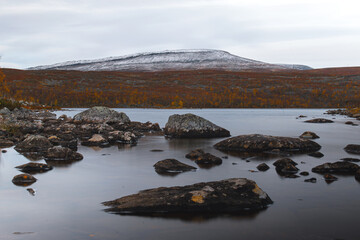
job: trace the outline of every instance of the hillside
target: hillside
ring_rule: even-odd
[[[236,56],[225,51],[217,50],[177,50],[173,51],[142,53],[119,57],[115,57],[93,60],[88,60],[72,61],[50,65],[34,67],[28,70],[67,70],[90,71],[132,71],[136,72],[141,71],[160,71],[203,70],[207,69],[218,70],[229,70],[233,71],[248,70],[273,70],[296,69],[300,70],[311,69],[310,67],[302,65],[280,64],[272,64]]]
[[[254,71],[244,71],[240,72],[215,70],[143,72],[95,71],[88,71],[28,70],[2,69],[6,77],[1,89],[3,95],[13,98],[65,107],[88,107],[96,105],[105,105],[111,107],[116,107],[197,108],[211,108],[215,107],[228,108],[305,108],[309,107],[318,108],[329,108],[353,106],[360,106],[360,67],[356,68],[343,68],[302,70],[264,71],[260,72]]]

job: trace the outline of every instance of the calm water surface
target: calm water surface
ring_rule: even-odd
[[[199,169],[195,172],[182,173],[174,177],[160,176],[154,171],[153,166],[157,161],[169,158],[175,158],[187,164],[197,167],[195,163],[185,158],[185,154],[196,148],[201,148],[218,156],[227,155],[216,150],[212,146],[222,139],[168,140],[161,136],[147,136],[140,139],[136,147],[114,147],[102,149],[95,149],[80,146],[78,151],[84,155],[83,160],[67,166],[57,167],[50,172],[35,175],[38,181],[30,186],[36,190],[36,195],[32,196],[26,191],[26,187],[19,187],[12,184],[12,177],[20,173],[13,167],[30,161],[9,147],[7,154],[2,152],[0,160],[0,239],[50,239],[54,240],[77,239],[218,239],[360,239],[358,224],[360,212],[360,183],[355,180],[353,176],[340,176],[338,181],[328,184],[323,180],[322,176],[311,172],[311,168],[325,162],[333,162],[345,157],[357,157],[346,153],[343,149],[347,144],[360,144],[360,127],[345,125],[346,117],[323,115],[325,110],[298,109],[294,110],[231,109],[175,110],[131,109],[116,109],[124,112],[134,121],[145,121],[158,122],[162,128],[171,114],[191,112],[206,118],[230,131],[233,136],[243,134],[258,133],[282,136],[297,137],[305,131],[313,131],[321,137],[316,140],[322,147],[321,151],[326,156],[318,159],[303,155],[292,156],[301,171],[309,171],[311,176],[289,179],[278,176],[272,164],[277,158],[264,160],[253,158],[248,162],[235,155],[223,160],[222,165],[208,169]],[[174,216],[170,218],[154,217],[122,216],[104,212],[101,202],[137,192],[144,189],[165,186],[185,185],[203,181],[220,180],[233,177],[244,177],[256,181],[261,188],[266,191],[274,202],[267,210],[244,216]],[[303,123],[304,119],[295,119],[302,114],[309,118],[318,117],[335,118],[333,124],[317,124]],[[265,161],[271,168],[266,172],[251,172],[248,170],[256,170],[256,166]],[[56,113],[72,116],[82,109],[72,109]],[[305,183],[304,178],[317,177],[317,183]],[[164,152],[151,152],[152,149],[162,149]]]

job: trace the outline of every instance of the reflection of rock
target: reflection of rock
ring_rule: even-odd
[[[131,214],[138,214],[162,212],[162,213],[185,212],[203,212],[224,213],[229,212],[231,213],[240,212],[247,209],[252,210],[258,210],[266,208],[272,201],[265,192],[260,189],[254,181],[242,178],[235,178],[213,182],[201,183],[180,187],[164,187],[140,191],[139,193],[123,197],[112,201],[102,203],[110,208],[106,211]]]
[[[31,175],[29,174],[20,174],[13,177],[12,182],[16,185],[23,186],[27,186],[32,184],[33,183],[37,181],[37,179]]]
[[[355,174],[355,173],[360,167],[356,164],[349,162],[342,162],[338,161],[340,162],[330,163],[325,163],[321,165],[317,166],[312,169],[313,172],[322,173],[348,173]]]
[[[322,147],[315,142],[305,139],[272,136],[257,134],[253,134],[249,135],[242,135],[224,140],[216,144],[215,143],[215,148],[219,150],[233,152],[268,152],[272,151],[273,152],[277,151],[282,152],[313,152],[318,150]]]
[[[328,119],[320,118],[315,118],[317,119],[313,119],[305,121],[305,122],[310,123],[333,123],[333,121]]]
[[[226,137],[230,136],[230,132],[227,130],[218,126],[207,120],[201,117],[189,113],[181,115],[175,114],[170,116],[165,126],[164,131],[165,135],[169,137],[178,138],[203,138],[222,137]]]
[[[36,173],[40,173],[45,172],[53,169],[52,168],[52,167],[46,164],[40,163],[35,163],[31,162],[29,163],[17,166],[16,168],[17,168],[21,171],[25,173],[32,173],[30,174]]]
[[[351,144],[347,145],[344,149],[346,152],[354,154],[360,154],[360,145],[354,144]]]
[[[257,168],[259,171],[266,171],[270,168],[266,163],[262,163],[258,165]]]
[[[120,113],[116,111],[106,107],[93,107],[91,108],[86,110],[80,113],[75,115],[73,119],[76,122],[89,122],[98,123],[102,122],[117,123],[123,123],[130,122],[130,120],[128,116],[124,113],[120,112]]]
[[[319,138],[319,136],[313,132],[307,131],[303,133],[300,137],[300,138],[309,139],[315,139]]]
[[[26,139],[19,143],[15,146],[15,150],[22,153],[23,152],[28,152],[43,153],[47,152],[48,149],[53,146],[47,138],[43,136],[37,135],[29,135]]]
[[[195,170],[196,168],[192,166],[182,163],[179,161],[175,159],[166,159],[164,160],[159,161],[153,166],[155,167],[155,171],[160,174],[166,173],[175,175],[182,172]]]
[[[81,154],[74,151],[68,148],[59,146],[56,146],[49,149],[48,150],[45,156],[46,161],[47,160],[66,161],[78,161],[83,159],[83,157]]]

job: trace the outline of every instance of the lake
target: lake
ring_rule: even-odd
[[[360,234],[357,228],[360,211],[360,183],[355,180],[354,176],[337,176],[339,180],[329,184],[324,181],[322,175],[310,172],[313,167],[326,162],[334,162],[345,157],[360,157],[346,153],[343,149],[347,144],[360,144],[360,127],[344,124],[350,119],[345,116],[324,115],[325,109],[183,109],[179,110],[141,109],[115,109],[124,112],[134,121],[145,121],[158,122],[162,128],[171,114],[193,113],[205,118],[230,131],[232,136],[254,133],[292,137],[298,137],[305,131],[314,131],[321,138],[314,140],[322,146],[321,152],[326,156],[318,160],[305,154],[290,156],[298,165],[299,171],[308,171],[311,175],[294,179],[284,178],[277,174],[272,163],[279,158],[261,159],[254,157],[246,159],[225,154],[213,148],[213,145],[223,139],[166,139],[162,136],[151,135],[141,138],[136,146],[117,146],[101,149],[79,146],[78,152],[84,155],[84,159],[71,165],[55,167],[52,171],[34,175],[39,180],[30,186],[37,191],[35,196],[30,195],[24,187],[15,186],[11,181],[14,176],[21,173],[13,167],[30,161],[10,147],[6,153],[1,153],[0,166],[0,239],[48,239],[55,240],[110,239],[248,239],[360,239]],[[255,181],[270,197],[274,202],[268,209],[259,212],[243,215],[174,215],[167,217],[156,217],[124,216],[104,212],[105,207],[100,203],[134,193],[144,189],[165,186],[187,185],[199,182],[220,180],[234,177],[248,178]],[[187,172],[174,176],[161,176],[155,172],[153,166],[157,161],[169,158],[174,158],[184,163],[198,167],[194,162],[185,158],[185,154],[198,147],[219,157],[228,156],[221,165],[208,169],[199,168],[194,172]],[[335,123],[325,124],[304,123],[304,121],[315,117],[333,119]],[[261,162],[266,162],[271,168],[265,172],[251,172]],[[59,117],[62,113],[71,117],[84,109],[69,109],[56,112]],[[312,177],[318,178],[316,183],[308,183],[303,180]],[[306,115],[307,118],[297,119],[298,115]],[[160,149],[164,152],[152,152],[151,149]]]

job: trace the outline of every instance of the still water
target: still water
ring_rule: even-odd
[[[303,154],[290,157],[298,163],[299,171],[310,171],[310,176],[291,179],[279,177],[271,163],[278,159],[262,159],[250,158],[250,163],[234,155],[222,160],[224,164],[208,169],[198,168],[196,172],[188,172],[173,176],[160,176],[154,170],[153,166],[157,161],[169,158],[173,158],[190,165],[197,167],[195,163],[185,158],[185,154],[196,148],[201,148],[220,157],[227,155],[211,147],[221,139],[168,140],[161,136],[148,136],[141,138],[135,147],[113,147],[102,149],[96,149],[80,146],[78,151],[85,156],[83,160],[66,166],[56,167],[51,171],[34,175],[39,180],[30,186],[37,191],[35,196],[30,195],[24,187],[14,186],[10,180],[19,173],[14,167],[29,161],[10,147],[7,153],[1,153],[0,164],[0,239],[54,240],[111,239],[276,239],[360,239],[358,224],[360,213],[360,183],[355,180],[353,176],[337,176],[339,180],[328,185],[319,174],[311,173],[311,168],[325,162],[334,162],[345,157],[360,157],[346,153],[343,149],[347,144],[360,144],[360,127],[345,125],[348,117],[323,115],[326,110],[292,109],[213,109],[169,110],[147,109],[116,109],[126,113],[132,121],[158,122],[162,128],[171,114],[194,113],[207,119],[229,130],[233,136],[254,133],[282,136],[297,137],[305,131],[313,131],[321,137],[316,140],[322,147],[321,151],[326,156],[318,159]],[[258,213],[244,216],[173,216],[168,218],[156,217],[122,216],[104,212],[101,202],[111,200],[149,188],[192,184],[197,182],[219,180],[237,177],[253,179],[269,195],[274,202],[269,208]],[[313,117],[335,118],[333,124],[314,124],[302,122]],[[249,172],[265,161],[271,168],[266,172]],[[57,112],[58,116],[62,114],[72,116],[83,109],[70,109]],[[317,183],[305,183],[304,178],[317,177]],[[307,115],[306,119],[295,119],[300,115]],[[152,149],[160,149],[164,152],[151,152]]]

